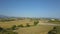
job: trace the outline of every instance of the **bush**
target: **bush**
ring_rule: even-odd
[[[9,29],[11,28],[9,28],[5,29],[1,27],[0,28],[0,34],[18,34],[18,32],[12,32],[14,31]],[[12,29],[13,27],[13,29],[17,26],[15,25],[13,25]]]
[[[25,27],[22,25],[23,24],[16,26],[18,27]]]
[[[19,34],[17,32],[13,32],[15,34]]]
[[[4,30],[1,26],[0,28],[0,32]]]
[[[55,26],[53,29],[48,32],[48,34],[56,34],[57,33],[56,28]]]
[[[12,28],[12,30],[16,30],[16,25],[13,25]]]
[[[40,21],[34,21],[34,25],[37,25],[39,22]]]
[[[29,23],[27,23],[26,27],[30,27]]]
[[[0,19],[0,22],[6,22],[11,21],[15,21],[15,19],[10,19],[6,18],[8,19],[4,18],[2,19]]]

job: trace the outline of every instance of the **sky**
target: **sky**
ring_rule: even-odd
[[[0,15],[12,16],[19,17],[49,17],[56,18],[60,18],[60,0],[0,0]]]

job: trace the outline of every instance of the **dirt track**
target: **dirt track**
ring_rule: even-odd
[[[56,24],[50,23],[38,23],[38,25],[47,25],[56,26],[60,26],[60,24]]]

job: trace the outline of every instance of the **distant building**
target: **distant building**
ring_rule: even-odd
[[[50,19],[53,21],[55,21],[55,19]]]

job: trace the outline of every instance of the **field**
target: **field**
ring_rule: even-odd
[[[53,29],[54,26],[50,26],[49,24],[49,26],[45,25],[39,25],[33,26],[34,25],[34,20],[31,21],[26,19],[27,20],[18,20],[5,22],[0,22],[0,26],[4,28],[10,28],[14,25],[19,26],[17,25],[23,24],[21,25],[26,26],[26,23],[29,23],[29,25],[33,25],[29,27],[21,27],[23,28],[18,27],[20,28],[15,31],[19,33],[17,34],[48,34],[49,31]],[[60,28],[58,27],[57,26],[57,31],[58,33],[56,34],[59,34],[60,32]]]
[[[57,34],[60,34],[60,26],[55,27],[57,28]]]
[[[33,24],[34,21],[31,21],[31,22],[28,20],[15,20],[17,21],[13,21],[5,22],[0,22],[0,26],[4,28],[8,28],[14,25],[18,25],[23,24],[25,27],[26,23],[29,23],[30,25],[34,25]]]
[[[53,27],[54,26],[46,26],[40,25],[42,26],[35,26],[31,27],[23,28],[18,29],[17,32],[20,34],[47,34],[49,30],[50,31]]]

